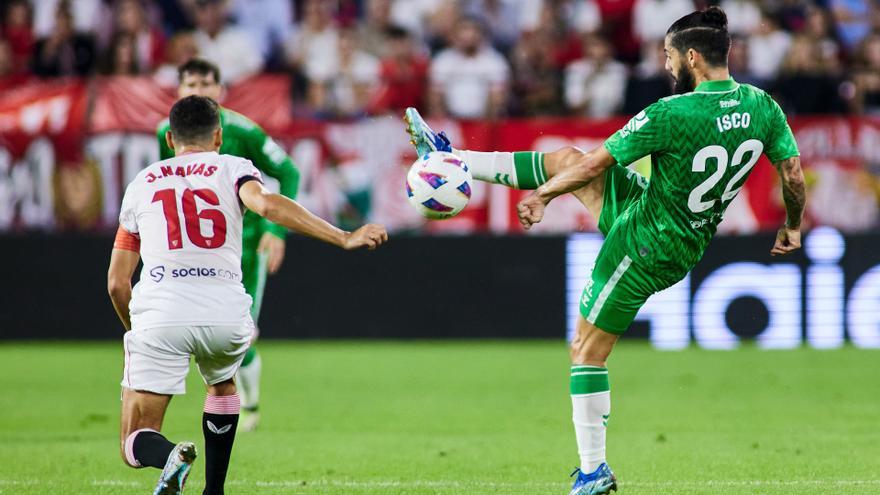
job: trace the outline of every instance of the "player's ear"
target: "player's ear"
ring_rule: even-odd
[[[214,130],[213,135],[214,143],[215,147],[219,150],[219,149],[222,145],[223,140],[222,137],[222,127],[219,126]]]
[[[689,48],[687,52],[687,57],[689,66],[693,69],[694,69],[697,63],[697,58],[699,55],[697,51],[692,48]]]
[[[165,134],[165,140],[168,147],[172,150],[176,149],[175,148],[172,137],[172,133],[169,129]]]

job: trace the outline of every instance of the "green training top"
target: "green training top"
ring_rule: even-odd
[[[661,99],[638,114],[604,143],[605,148],[619,163],[628,164],[650,154],[652,161],[652,172],[649,187],[640,199],[623,213],[612,229],[620,229],[632,260],[653,264],[659,272],[680,278],[698,262],[720,223],[726,208],[739,191],[762,152],[773,164],[799,154],[793,134],[780,107],[768,94],[758,88],[728,80],[702,82],[693,92]]]
[[[263,173],[278,180],[280,184],[280,194],[295,200],[298,188],[300,176],[292,160],[276,142],[257,124],[243,115],[225,108],[221,108],[220,115],[223,140],[219,153],[232,155],[248,159]],[[286,228],[272,223],[247,210],[243,219],[245,237],[252,238],[266,231],[270,232],[284,239]],[[166,145],[165,134],[170,128],[168,118],[158,125],[157,133],[160,149],[160,159],[164,160],[174,156],[174,152]]]

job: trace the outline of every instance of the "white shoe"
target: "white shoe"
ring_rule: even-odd
[[[240,419],[239,428],[241,431],[248,432],[252,432],[256,430],[259,424],[260,420],[260,413],[256,411],[252,411],[242,410]]]

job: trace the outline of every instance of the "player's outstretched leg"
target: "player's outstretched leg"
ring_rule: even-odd
[[[202,423],[205,442],[205,470],[206,484],[203,495],[223,495],[226,476],[229,464],[240,412],[240,400],[233,380],[229,380],[209,386],[205,403]]]
[[[260,392],[260,385],[262,366],[260,356],[255,347],[251,346],[246,353],[244,357],[240,368],[236,377],[236,381],[241,397],[241,430],[248,432],[253,431],[257,428],[260,418],[259,408]]]
[[[561,169],[574,165],[583,152],[570,146],[551,153],[530,151],[518,152],[483,152],[455,149],[445,133],[433,131],[422,118],[416,108],[407,108],[404,117],[407,124],[407,131],[411,137],[411,142],[420,156],[432,151],[445,151],[454,153],[467,163],[475,180],[499,184],[518,189],[535,189],[547,181]]]
[[[571,476],[577,475],[569,495],[592,495],[607,494],[617,489],[616,478],[606,462],[605,454],[606,433],[607,423],[610,417],[610,386],[606,361],[617,339],[616,335],[603,331],[580,316],[577,326],[577,333],[571,345],[572,366],[570,373],[570,391],[572,403],[572,415],[581,463],[579,468]]]

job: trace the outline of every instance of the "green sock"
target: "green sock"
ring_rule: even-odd
[[[581,465],[581,470],[586,473],[592,472],[605,462],[606,447],[605,446],[607,423],[610,416],[610,386],[607,368],[594,366],[580,365],[573,365],[570,372],[570,390],[573,412],[573,419]]]
[[[535,189],[547,181],[546,172],[544,166],[544,153],[538,152],[513,152],[513,158],[516,175],[517,189]]]
[[[460,157],[468,166],[474,178],[481,181],[499,184],[518,189],[535,189],[548,180],[544,164],[544,153],[531,151],[525,152],[480,152],[455,149],[454,153]]]

